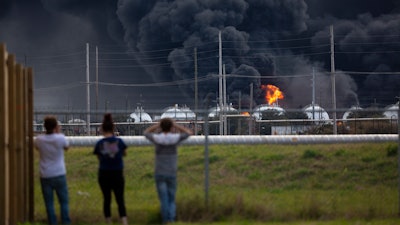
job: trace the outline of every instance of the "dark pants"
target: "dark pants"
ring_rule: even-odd
[[[124,200],[124,179],[122,170],[110,171],[99,170],[98,180],[101,190],[103,194],[103,213],[106,218],[111,217],[111,205],[112,191],[114,193],[118,207],[119,215],[121,217],[126,217],[126,210]]]

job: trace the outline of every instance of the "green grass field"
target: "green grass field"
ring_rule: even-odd
[[[296,145],[215,145],[209,147],[209,183],[208,200],[206,205],[204,161],[204,146],[181,146],[179,152],[179,164],[177,206],[179,224],[275,224],[312,225],[363,224],[400,224],[398,217],[398,204],[397,143],[364,144]],[[92,153],[92,148],[72,148],[66,153],[67,177],[69,183],[71,216],[75,224],[103,224],[102,198],[97,181],[97,159]],[[125,162],[126,193],[125,198],[130,224],[156,224],[160,222],[159,207],[153,180],[153,162],[154,154],[152,146],[130,147]],[[35,221],[39,224],[46,223],[46,216],[39,184],[36,161],[35,172]],[[117,225],[118,219],[115,201],[113,201],[113,219]]]

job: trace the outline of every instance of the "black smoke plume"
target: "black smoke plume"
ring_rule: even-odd
[[[103,80],[109,82],[141,83],[152,82],[156,83],[194,79],[194,47],[197,51],[198,76],[204,78],[199,84],[199,94],[201,99],[218,96],[218,32],[222,33],[223,63],[228,74],[227,85],[229,101],[238,106],[241,99],[242,107],[266,103],[260,85],[270,83],[276,85],[285,93],[285,99],[278,103],[288,108],[298,108],[311,103],[311,74],[316,76],[316,102],[327,109],[332,107],[329,43],[329,27],[333,24],[335,37],[335,54],[337,106],[366,105],[377,102],[383,106],[393,103],[394,97],[398,95],[399,77],[384,72],[399,71],[400,13],[400,3],[395,0],[382,1],[366,0],[361,4],[356,0],[301,0],[297,1],[289,0],[126,0],[113,1],[104,0],[22,0],[0,2],[0,41],[5,41],[10,50],[20,55],[27,55],[27,64],[36,68],[35,87],[56,86],[60,83],[83,82],[84,74],[62,70],[58,65],[47,66],[45,70],[58,69],[56,74],[42,73],[41,65],[30,59],[29,55],[59,55],[66,51],[82,50],[87,42],[105,49],[109,46],[117,46],[132,58],[133,71],[104,69],[101,73]],[[125,104],[122,96],[148,96],[147,103],[156,102],[153,107],[159,108],[171,103],[193,103],[194,83],[178,85],[178,92],[172,95],[155,96],[157,87],[127,89],[121,88],[103,87],[102,99],[114,99],[120,106]],[[68,93],[36,97],[37,106],[46,101],[51,105],[66,101],[67,96],[76,107],[85,106],[81,92],[74,91]],[[250,83],[254,85],[254,98],[249,100]],[[169,93],[176,92],[174,87],[161,87]],[[370,72],[375,73],[353,74],[347,71]],[[80,62],[75,67],[82,66]]]

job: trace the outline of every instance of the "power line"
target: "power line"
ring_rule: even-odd
[[[291,47],[270,47],[256,48],[253,50],[269,50],[267,51],[274,50],[285,50],[300,49],[315,48],[328,47],[331,45],[327,44],[322,44],[320,45],[307,45]],[[237,50],[237,48],[228,48],[224,47],[223,50]]]
[[[268,76],[262,75],[249,75],[231,74],[226,74],[226,77],[239,78],[256,78],[269,79],[286,78],[295,78],[306,77],[310,77],[313,75],[309,74],[301,74],[283,75],[266,75]]]
[[[172,86],[186,84],[194,83],[194,78],[190,78],[192,79],[187,79],[168,82],[156,82],[152,83],[140,84],[135,83],[129,84],[124,83],[122,84],[118,83],[104,82],[99,82],[98,84],[106,86],[134,87],[151,87]],[[272,79],[276,79],[299,78],[304,78],[311,77],[311,74],[290,74],[268,75],[256,75],[234,74],[226,74],[226,77],[231,78],[249,78]],[[357,75],[400,75],[400,72],[372,72],[350,71],[336,71],[335,74],[338,75],[344,75],[348,74]],[[69,84],[65,85],[48,87],[44,88],[36,88],[35,91],[44,91],[64,89],[68,89],[83,86],[85,85],[85,83],[73,84]],[[198,82],[202,82],[210,80],[217,79],[218,75],[214,74],[198,78]],[[325,72],[321,71],[320,73],[330,74],[330,72]],[[92,81],[90,84],[94,84]]]
[[[68,61],[58,62],[54,62],[50,63],[50,62],[45,63],[47,62],[39,63],[35,63],[35,66],[47,66],[58,65],[69,64],[73,64],[82,63],[82,60],[76,61],[77,60],[73,61]]]
[[[108,61],[112,62],[115,61],[137,61],[139,60],[150,61],[168,58],[165,54],[158,56],[148,56],[140,57],[136,54],[142,55],[145,55],[149,53],[168,53],[173,50],[178,49],[188,50],[188,55],[192,55],[192,51],[191,47],[186,46],[184,47],[169,48],[144,51],[135,51],[113,52],[101,51],[100,54],[105,55],[109,55],[116,54],[125,55],[133,53],[137,56],[133,59],[98,59],[103,62]],[[252,46],[250,49],[251,52],[263,51],[296,50],[316,48],[326,47],[330,44],[321,44],[319,45],[304,45],[288,47],[281,47],[261,48]],[[33,65],[38,65],[37,60],[59,59],[65,57],[80,55],[84,55],[83,50],[78,52],[73,52],[65,54],[46,56],[30,56],[28,60],[34,60]],[[257,43],[291,42],[314,39],[314,37],[307,37],[305,38],[281,39],[277,40],[254,41],[250,40],[246,42],[250,44]],[[363,42],[341,43],[340,46],[363,45],[368,45],[399,44],[400,42]],[[400,51],[390,51],[358,51],[354,52],[350,51],[337,51],[336,54],[360,54],[375,53],[388,54],[400,52]],[[132,66],[122,66],[118,65],[114,67],[112,66],[106,66],[102,68],[123,68],[121,67],[131,68],[157,66],[170,66],[170,63],[155,63],[153,64],[143,64]],[[217,44],[216,40],[215,42],[204,43],[201,45],[195,45],[199,50],[198,55],[217,52],[217,48],[210,50],[201,51],[201,46],[208,46],[211,44]],[[38,64],[43,66],[50,65],[54,65],[73,64],[75,61],[66,61],[62,62],[51,62],[47,63],[43,62]],[[328,54],[326,52],[313,52],[311,53],[303,53],[300,55],[305,56]],[[232,56],[224,54],[225,57],[251,59],[251,56],[240,56],[236,55]],[[373,37],[400,37],[399,35],[377,35]],[[174,63],[188,63],[193,61],[174,61]],[[235,48],[224,48],[224,51],[231,50],[238,50]],[[276,55],[270,57],[290,57],[288,56]],[[222,42],[231,43],[235,41],[224,41]],[[198,60],[203,60],[200,56]],[[215,57],[207,57],[211,59]]]
[[[43,56],[28,56],[30,57],[26,56],[31,60],[42,59],[47,59],[58,58],[70,56],[83,55],[84,55],[85,52],[83,51],[79,51],[81,52],[76,52],[64,54],[57,55]]]
[[[313,36],[309,36],[311,37],[298,38],[280,39],[276,39],[262,40],[258,41],[254,40],[249,40],[246,42],[251,43],[267,43],[284,42],[290,42],[299,41],[310,40],[316,38]],[[319,37],[317,38],[321,39],[329,38],[329,35],[324,36]],[[223,43],[227,43],[234,42],[236,41],[234,41],[225,40],[221,42]]]
[[[400,35],[395,34],[391,35],[370,35],[372,34],[368,35],[368,37],[376,38],[377,37],[385,37],[385,38],[389,37],[393,37],[400,38]],[[340,37],[344,38],[349,36],[347,35],[335,35],[335,37]],[[361,35],[357,36],[359,35],[355,35],[350,37],[356,37],[365,38],[365,36]]]
[[[54,86],[42,88],[35,88],[34,91],[44,92],[53,90],[68,89],[74,88],[76,87],[80,87],[86,85],[83,83],[72,83],[70,84],[62,85],[58,86]]]
[[[160,59],[166,59],[166,57],[164,56],[162,57],[151,57],[143,58],[141,57],[137,59],[115,59],[107,58],[99,59],[99,61],[113,61],[111,62],[118,61],[150,61]],[[207,57],[199,57],[198,60],[203,60],[217,57],[215,56],[209,56]],[[189,59],[191,60],[183,61],[186,62],[193,62],[193,59]]]
[[[341,73],[357,75],[400,75],[400,72],[375,72],[359,71],[337,71],[336,74]]]
[[[339,54],[369,54],[373,53],[374,54],[385,54],[396,53],[400,53],[400,49],[399,51],[338,51],[334,53]]]
[[[129,54],[131,53],[136,54],[147,54],[151,53],[168,52],[176,49],[180,49],[179,47],[173,47],[175,48],[170,48],[151,50],[137,50],[139,51],[130,50],[122,52],[111,52],[101,51],[101,54],[106,54],[104,55],[110,54],[108,55]],[[181,49],[186,49],[193,50],[194,47],[200,48],[211,44],[215,44],[219,42],[207,42],[200,45],[186,46],[182,46]],[[153,44],[148,46],[152,46],[153,48]],[[98,47],[101,48],[101,46]]]
[[[268,57],[273,58],[287,58],[295,56],[302,56],[319,55],[330,54],[330,52],[317,52],[313,53],[306,53],[299,55],[294,55],[290,54],[286,55],[273,55],[269,54]],[[246,56],[227,55],[225,53],[225,58],[229,58],[246,59],[257,59],[260,57],[252,55]]]
[[[86,66],[82,65],[80,66],[71,67],[65,68],[61,68],[57,69],[40,71],[41,70],[37,71],[35,69],[35,73],[42,73],[40,74],[47,73],[53,73],[61,71],[70,70],[81,69],[85,67]]]
[[[110,86],[130,87],[154,87],[171,86],[194,83],[194,79],[184,79],[186,80],[182,80],[167,82],[160,82],[141,84],[136,84],[118,83],[102,82],[98,82],[99,85]],[[211,76],[207,77],[198,78],[197,81],[200,82],[215,79],[215,77]],[[92,81],[91,84],[94,84]]]

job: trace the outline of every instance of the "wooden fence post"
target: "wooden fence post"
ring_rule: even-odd
[[[16,119],[15,111],[16,105],[16,70],[15,59],[14,55],[10,54],[7,59],[8,73],[9,77],[8,81],[9,92],[8,96],[9,100],[8,104],[9,112],[8,110],[9,116],[9,170],[9,201],[10,219],[10,224],[16,224],[18,216],[17,209],[18,201],[17,180],[16,178],[17,174],[17,162],[16,145],[17,141],[16,138],[17,134]]]
[[[17,194],[16,197],[17,202],[16,213],[18,222],[24,222],[26,218],[25,217],[24,209],[25,209],[24,203],[25,205],[24,199],[26,198],[25,193],[24,171],[25,163],[24,156],[25,138],[24,134],[25,128],[25,123],[23,114],[23,110],[24,98],[23,99],[24,85],[23,81],[24,75],[23,68],[21,64],[16,64],[16,71],[15,88],[16,86],[15,94],[16,104],[14,109],[16,129],[15,133],[16,145],[14,150],[16,155],[16,164],[15,166],[16,170],[16,174],[15,181]]]
[[[3,107],[0,107],[0,223],[5,225],[9,225],[9,185],[9,165],[8,161],[9,155],[9,137],[8,130],[9,132],[8,103],[8,80],[7,59],[7,55],[6,48],[4,44],[0,44],[0,101],[3,105]]]
[[[33,128],[33,116],[34,112],[33,105],[33,72],[32,68],[27,68],[26,86],[27,103],[27,107],[26,111],[28,128],[27,129],[28,141],[27,146],[28,151],[27,156],[27,185],[28,190],[27,191],[27,208],[28,206],[27,212],[28,220],[33,222],[34,218],[34,159]]]

